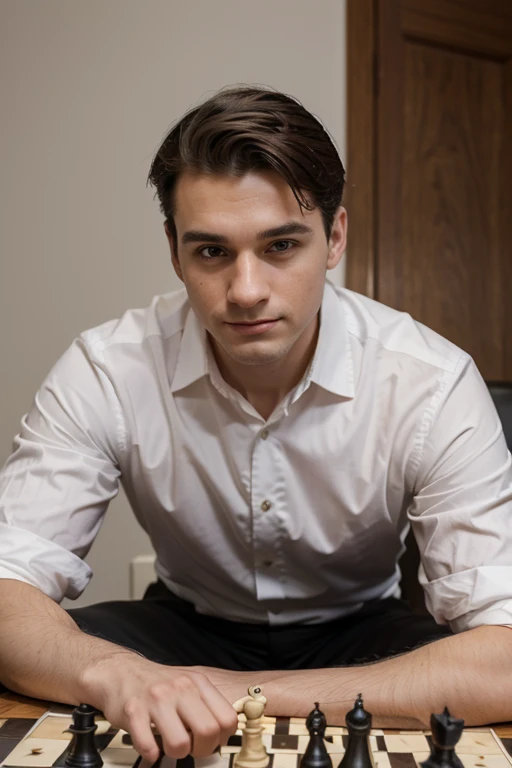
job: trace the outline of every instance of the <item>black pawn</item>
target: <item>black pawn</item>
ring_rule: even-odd
[[[73,710],[73,722],[69,729],[73,736],[64,763],[66,768],[101,768],[103,761],[97,748],[95,741],[94,735],[97,729],[95,722],[96,709],[86,704],[82,704]]]
[[[431,752],[428,758],[419,764],[424,768],[463,768],[463,763],[457,755],[455,751],[455,747],[459,740],[463,730],[464,724],[464,720],[455,718],[451,716],[446,706],[443,713],[438,715],[434,714],[431,715],[430,723],[432,732],[432,739]]]
[[[361,694],[359,694],[355,702],[353,709],[346,714],[346,723],[348,730],[348,744],[344,755],[339,765],[339,768],[373,768],[374,764],[369,745],[369,736],[371,729],[372,719],[371,714],[365,711]]]
[[[319,709],[319,704],[315,702],[315,708],[309,715],[306,721],[306,725],[310,735],[308,745],[299,765],[299,768],[332,768],[332,761],[330,756],[327,751],[324,740],[325,730],[327,725],[325,716]]]

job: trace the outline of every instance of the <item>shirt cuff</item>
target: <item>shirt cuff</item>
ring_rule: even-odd
[[[77,556],[68,550],[27,530],[0,522],[0,578],[10,578],[27,583],[39,589],[56,602],[60,603],[64,597],[75,599],[84,591],[92,576],[92,569]]]
[[[448,624],[453,631],[457,633],[483,625],[505,625],[512,624],[512,566],[480,566],[427,582],[423,568],[420,567],[419,580],[424,589],[427,609],[439,624]]]

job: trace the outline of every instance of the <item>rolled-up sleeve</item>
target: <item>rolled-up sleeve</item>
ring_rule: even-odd
[[[424,588],[427,608],[439,623],[448,623],[454,632],[458,632],[487,624],[512,624],[512,460],[505,441],[501,424],[486,385],[472,360],[464,357],[454,375],[445,378],[429,404],[422,425],[423,436],[419,455],[414,502],[408,513],[421,555],[420,580]]]
[[[83,560],[96,536],[109,502],[119,492],[119,452],[122,441],[122,417],[114,388],[102,366],[99,358],[93,361],[89,347],[80,336],[55,365],[37,393],[30,411],[22,418],[20,433],[14,439],[13,452],[0,473],[0,578],[16,579],[37,587],[58,603],[65,597],[75,598],[85,589],[92,575],[91,569]]]

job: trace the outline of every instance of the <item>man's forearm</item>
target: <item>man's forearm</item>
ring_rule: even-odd
[[[0,681],[13,690],[30,696],[73,704],[80,703],[85,693],[83,682],[83,673],[93,665],[120,653],[134,654],[102,639],[89,636],[79,630],[74,622],[65,611],[34,587],[18,581],[0,578]]]
[[[464,718],[466,725],[470,726],[512,719],[512,630],[506,627],[490,626],[482,627],[434,642],[397,657],[363,666],[293,672],[265,673],[265,692],[273,714],[296,716],[307,716],[314,701],[319,701],[331,724],[343,724],[346,711],[351,709],[357,694],[362,692],[366,708],[374,714],[374,724],[383,727],[409,727],[428,726],[431,712],[440,712],[447,705],[453,715]]]
[[[293,671],[235,672],[201,668],[228,699],[233,701],[244,693],[248,685],[262,684],[267,701],[266,715],[306,717],[317,700],[331,725],[344,724],[346,712],[351,709],[358,692],[363,694],[365,706],[372,714],[375,727],[428,728],[431,712],[441,712],[446,705],[453,715],[464,718],[467,726],[512,720],[512,630],[505,627],[489,626],[472,630],[428,644],[408,653],[375,663],[351,667]]]
[[[454,716],[463,717],[467,726],[512,720],[512,631],[505,627],[489,625],[437,641],[400,656],[363,666],[295,671],[234,672],[209,668],[201,669],[227,699],[233,701],[246,693],[247,685],[263,683],[268,702],[266,714],[304,717],[308,715],[315,701],[319,702],[330,724],[343,724],[346,712],[352,707],[357,694],[362,692],[367,709],[373,713],[375,726],[402,727],[428,726],[431,711],[439,712],[447,705]],[[136,654],[106,641],[84,634],[61,608],[33,587],[13,580],[0,580],[0,681],[14,690],[32,696],[76,704],[86,696],[85,672],[122,653],[136,659]]]

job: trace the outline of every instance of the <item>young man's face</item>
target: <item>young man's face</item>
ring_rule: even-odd
[[[342,208],[336,217],[330,241],[327,241],[320,210],[302,212],[289,186],[277,173],[269,172],[249,172],[242,177],[184,173],[179,179],[175,192],[175,222],[177,234],[177,250],[170,239],[173,264],[178,276],[185,284],[192,308],[222,352],[237,363],[253,366],[276,362],[282,358],[314,328],[323,293],[326,271],[337,264],[345,248],[346,214]]]

